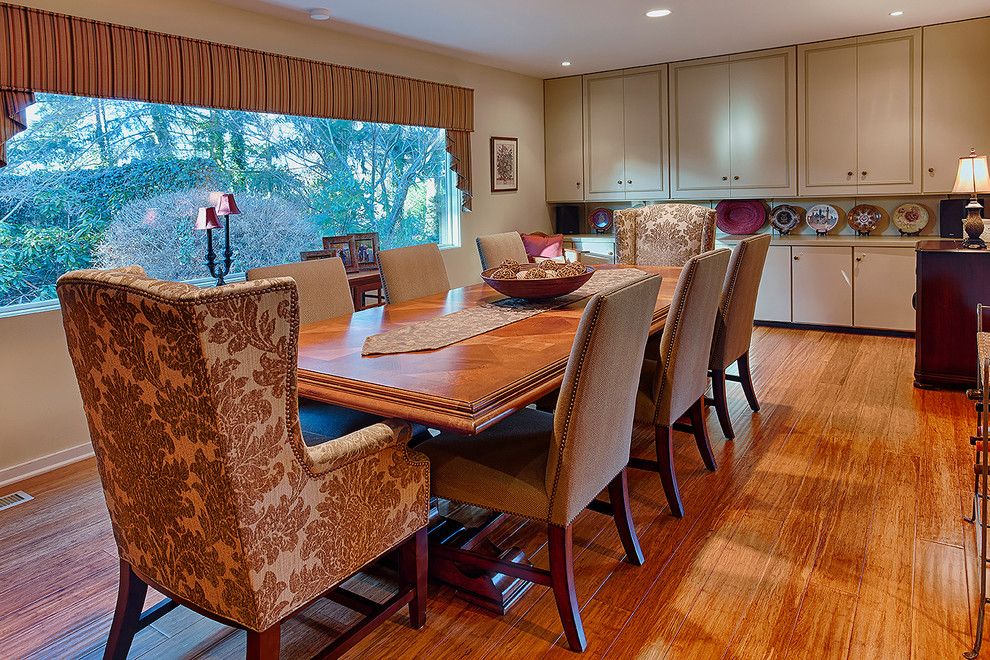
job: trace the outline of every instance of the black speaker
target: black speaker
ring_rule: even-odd
[[[943,238],[963,238],[963,230],[962,223],[967,214],[966,206],[969,204],[969,199],[944,199],[939,202],[939,235]],[[986,209],[986,203],[985,199],[978,200],[982,206]]]
[[[557,234],[579,234],[579,207],[576,205],[557,205],[555,208],[555,229]]]

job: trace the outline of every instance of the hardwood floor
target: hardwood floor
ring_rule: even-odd
[[[686,514],[680,521],[669,515],[657,474],[630,471],[632,510],[647,563],[640,568],[621,562],[622,544],[609,518],[587,511],[574,524],[575,574],[589,647],[586,657],[815,658],[952,658],[969,648],[975,620],[977,566],[973,528],[961,520],[968,508],[972,458],[967,440],[973,411],[960,393],[913,390],[913,342],[907,339],[759,328],[750,354],[762,413],[751,414],[739,385],[729,384],[729,404],[737,439],[724,442],[713,410],[707,421],[719,467],[716,473],[705,471],[691,435],[676,432],[676,462]],[[8,488],[27,490],[37,498],[0,515],[0,657],[100,657],[109,626],[117,585],[117,556],[92,459]],[[419,633],[410,629],[403,610],[354,649],[352,657],[573,657],[566,648],[551,591],[534,586],[506,617],[498,617],[456,598],[448,588],[431,584],[427,626]],[[180,608],[138,635],[131,657],[244,657],[245,634],[211,622]],[[356,616],[328,601],[315,605],[283,628],[282,657],[304,657],[318,650]],[[511,519],[497,530],[493,540],[525,549],[535,563],[547,568],[544,526]],[[380,592],[387,576],[372,575],[353,580],[370,597]],[[638,429],[635,453],[647,457],[652,451],[652,430]]]

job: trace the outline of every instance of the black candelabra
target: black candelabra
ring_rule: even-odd
[[[212,277],[217,280],[217,286],[222,286],[225,282],[224,278],[230,273],[233,260],[233,253],[230,237],[230,217],[240,213],[232,194],[221,194],[216,207],[204,207],[200,209],[196,224],[196,229],[205,230],[207,234],[207,241],[206,264]],[[217,264],[217,256],[213,242],[213,230],[220,228],[219,219],[220,214],[224,217],[224,247],[222,264]]]

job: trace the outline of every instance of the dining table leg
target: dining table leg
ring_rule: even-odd
[[[499,614],[505,614],[525,593],[533,585],[529,581],[497,573],[492,573],[460,564],[456,560],[456,551],[460,550],[491,555],[500,560],[528,564],[525,553],[517,547],[501,548],[487,538],[500,522],[506,519],[506,514],[486,511],[475,507],[459,507],[459,513],[469,512],[471,521],[463,521],[440,512],[438,499],[434,498],[431,505],[428,537],[431,549],[440,544],[447,550],[442,557],[431,551],[429,562],[429,577],[455,587],[457,595],[472,603]]]

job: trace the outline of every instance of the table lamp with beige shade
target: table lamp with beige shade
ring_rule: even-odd
[[[964,247],[974,249],[984,249],[988,246],[981,237],[985,229],[984,222],[981,216],[982,207],[978,200],[977,194],[990,192],[990,173],[988,169],[987,156],[978,156],[974,148],[969,155],[959,159],[958,174],[952,192],[971,194],[971,199],[967,207],[967,216],[963,223],[963,227],[967,236],[963,243]]]

